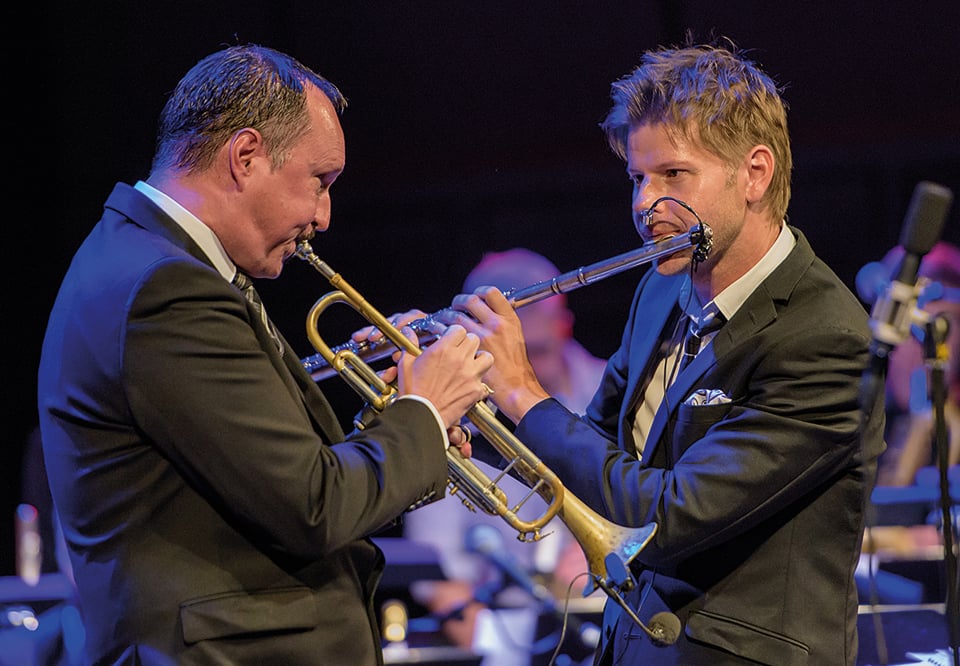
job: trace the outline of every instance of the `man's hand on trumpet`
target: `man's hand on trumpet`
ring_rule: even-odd
[[[500,290],[494,287],[480,287],[472,294],[460,294],[453,299],[451,308],[435,315],[448,325],[462,326],[471,334],[478,335],[481,349],[492,354],[496,362],[484,377],[484,381],[493,391],[491,398],[500,410],[516,424],[534,404],[551,396],[540,383],[528,358],[520,320],[514,308]]]
[[[477,335],[466,331],[462,325],[451,325],[434,341],[417,355],[397,350],[392,356],[395,366],[388,367],[379,374],[384,381],[396,384],[398,396],[413,395],[429,400],[437,410],[446,428],[450,444],[456,446],[466,458],[472,454],[468,431],[460,425],[462,417],[473,406],[490,395],[490,389],[481,380],[493,364],[493,355],[479,349],[480,341]],[[406,338],[419,347],[418,335],[406,324],[425,315],[422,311],[413,310],[388,317],[391,325],[400,330]],[[351,338],[356,342],[368,341],[374,343],[382,340],[384,334],[372,325],[356,331]]]

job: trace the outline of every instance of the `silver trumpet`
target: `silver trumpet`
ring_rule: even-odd
[[[636,267],[647,264],[661,257],[694,247],[694,261],[701,262],[706,259],[712,246],[712,229],[702,222],[687,232],[655,243],[651,242],[628,252],[574,270],[532,285],[507,291],[505,295],[512,306],[516,309],[556,295],[567,293]],[[385,336],[377,342],[349,341],[333,348],[333,352],[347,351],[370,364],[389,357],[399,349]],[[442,310],[409,323],[423,345],[428,344],[436,339],[447,327],[442,322]],[[302,358],[301,363],[315,381],[322,381],[338,374],[321,353]]]

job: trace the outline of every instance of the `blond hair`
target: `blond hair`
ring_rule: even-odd
[[[699,45],[645,52],[637,69],[611,85],[612,107],[601,126],[613,151],[625,160],[627,137],[631,128],[646,124],[664,123],[688,140],[695,140],[735,168],[751,147],[760,144],[767,146],[774,156],[775,166],[773,177],[763,199],[776,222],[785,218],[789,202],[792,159],[786,117],[787,105],[774,81],[738,49]]]

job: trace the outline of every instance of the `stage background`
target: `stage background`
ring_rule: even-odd
[[[929,179],[960,191],[960,4],[953,0],[874,2],[663,1],[523,2],[234,0],[230,2],[84,2],[25,7],[26,17],[8,25],[4,66],[7,161],[5,287],[5,391],[0,493],[0,575],[13,574],[13,513],[20,500],[23,447],[37,422],[35,376],[46,317],[70,257],[96,220],[114,183],[146,177],[153,148],[155,120],[169,90],[194,61],[225,44],[254,41],[288,51],[338,84],[351,103],[342,120],[347,140],[347,169],[333,188],[333,226],[313,244],[319,254],[385,313],[417,307],[429,311],[445,306],[482,252],[523,245],[542,251],[565,271],[629,250],[638,243],[629,217],[630,185],[598,127],[609,106],[609,83],[632,70],[643,50],[680,41],[688,27],[702,40],[712,33],[727,36],[746,48],[787,88],[795,162],[790,220],[804,230],[814,247],[851,287],[857,270],[895,245],[915,183]],[[609,355],[617,344],[639,269],[570,295],[578,337],[598,355]],[[297,261],[275,282],[257,284],[275,321],[303,356],[313,353],[303,330],[307,310],[329,287],[311,268]],[[323,326],[328,341],[339,342],[362,323],[348,309]],[[360,404],[335,381],[323,384],[347,420]],[[944,237],[960,243],[960,205],[954,205]]]

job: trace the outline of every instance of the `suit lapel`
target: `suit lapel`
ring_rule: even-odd
[[[284,373],[290,376],[295,382],[297,390],[296,394],[302,399],[303,403],[314,422],[327,439],[328,445],[342,440],[344,436],[342,429],[331,406],[314,381],[302,366],[299,359],[288,343],[284,340],[285,352],[281,360],[279,353],[275,353],[276,357],[284,363],[288,372]]]
[[[633,425],[634,413],[638,402],[642,397],[659,360],[658,350],[665,330],[674,326],[679,313],[676,305],[683,279],[665,278],[652,274],[650,280],[667,280],[658,286],[647,285],[643,291],[654,294],[649,300],[642,299],[637,305],[633,332],[628,354],[631,360],[644,358],[647,362],[641,367],[634,363],[629,363],[629,373],[624,395],[631,397],[622,403],[620,414],[620,437],[624,450],[636,456],[637,450],[633,435]],[[641,313],[650,313],[645,320]]]
[[[643,458],[645,464],[652,460],[654,451],[663,444],[661,440],[668,421],[675,418],[677,409],[695,388],[722,388],[722,386],[698,386],[699,380],[732,350],[736,344],[750,338],[777,318],[777,303],[787,301],[797,283],[814,259],[812,250],[802,233],[791,227],[797,241],[796,246],[787,257],[757,288],[734,315],[719,331],[711,342],[677,378],[668,390],[654,418],[649,435]]]
[[[328,401],[300,364],[296,353],[284,339],[285,350],[282,358],[269,334],[263,327],[255,323],[253,327],[261,347],[268,355],[273,365],[294,398],[302,403],[307,414],[313,421],[318,431],[331,443],[343,440],[343,432]],[[204,252],[188,234],[147,197],[128,184],[118,183],[108,198],[105,207],[115,211],[140,226],[168,240],[202,262],[216,269]],[[251,303],[244,298],[252,322],[259,322],[259,314]]]
[[[704,374],[709,369],[716,365],[717,358],[714,346],[720,333],[715,337],[677,377],[673,383],[668,389],[654,417],[648,437],[648,442],[644,452],[643,460],[646,465],[653,460],[655,453],[662,443],[661,439],[668,420],[675,417],[677,409],[682,402],[691,392],[696,383]]]

